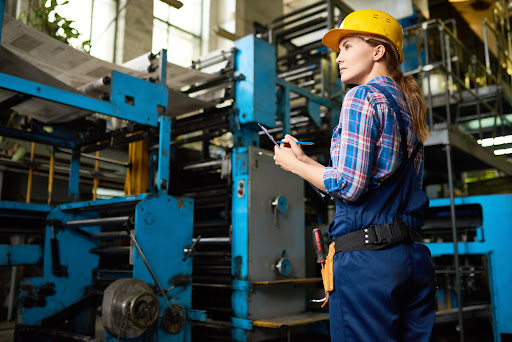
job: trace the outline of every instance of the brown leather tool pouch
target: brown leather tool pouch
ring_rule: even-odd
[[[329,249],[328,254],[325,261],[324,266],[321,270],[322,278],[323,282],[324,290],[326,294],[326,298],[323,304],[322,303],[322,308],[328,303],[329,293],[334,290],[333,267],[333,259],[335,252],[335,244],[334,242],[329,245]]]

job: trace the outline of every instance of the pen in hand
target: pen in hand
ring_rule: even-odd
[[[258,123],[259,126],[262,130],[273,143],[280,148],[279,144],[289,144],[289,143],[282,141],[276,142],[265,127]],[[301,142],[297,141],[296,143],[300,145],[314,145],[314,143],[312,142]]]
[[[307,142],[297,141],[296,144],[301,145],[314,145],[314,143],[312,142]],[[285,142],[281,140],[282,141],[278,141],[278,143],[288,144],[290,143]]]

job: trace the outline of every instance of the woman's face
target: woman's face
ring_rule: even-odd
[[[375,47],[368,44],[362,39],[360,37],[346,36],[340,42],[339,47],[340,51],[336,60],[339,66],[340,71],[341,81],[346,84],[363,85],[369,82],[372,78],[371,73],[373,69],[374,63],[373,55]]]

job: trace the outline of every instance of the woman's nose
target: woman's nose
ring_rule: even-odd
[[[338,63],[338,64],[342,62],[343,60],[341,53],[341,51],[340,51],[336,59],[336,63]]]

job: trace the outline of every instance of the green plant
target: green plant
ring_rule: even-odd
[[[65,1],[61,4],[57,3],[57,0],[29,0],[29,3],[27,12],[22,12],[19,17],[19,21],[24,19],[27,24],[44,33],[65,43],[69,44],[70,39],[77,38],[80,34],[75,28],[71,26],[74,21],[66,19],[58,14],[55,10],[57,6],[65,5],[69,3],[69,1]],[[84,42],[82,46],[86,51],[88,43]],[[54,20],[50,19],[54,16]]]

